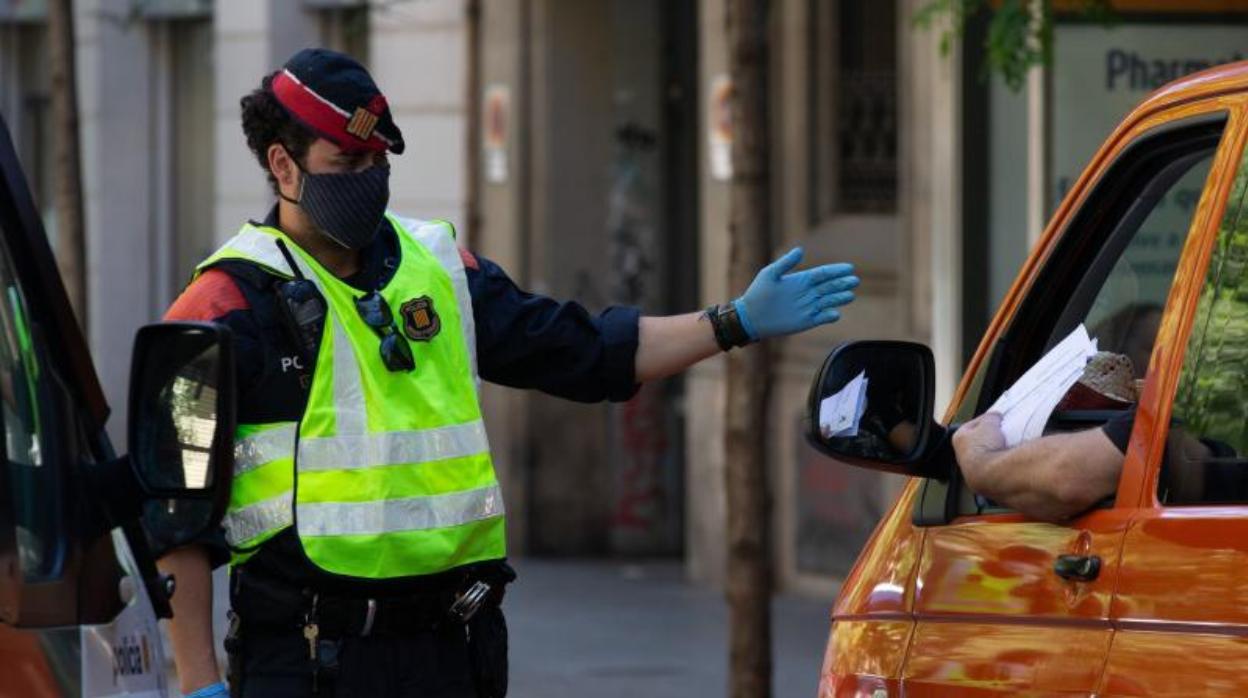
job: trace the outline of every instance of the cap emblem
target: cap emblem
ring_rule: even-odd
[[[354,113],[347,123],[345,131],[361,140],[368,140],[373,134],[373,132],[379,121],[379,117],[363,107],[357,107]]]

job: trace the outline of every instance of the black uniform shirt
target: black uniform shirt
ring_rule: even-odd
[[[462,250],[475,323],[478,365],[482,380],[517,388],[531,388],[572,400],[587,402],[628,400],[636,391],[635,368],[639,313],[636,308],[613,306],[594,317],[578,303],[559,301],[521,291],[498,265]],[[273,278],[245,262],[222,262],[192,283],[170,310],[165,319],[216,321],[231,327],[235,337],[238,390],[238,422],[263,423],[300,420],[306,404],[307,367],[302,366],[296,344],[279,319],[277,301],[272,289]],[[363,583],[323,572],[307,559],[292,528],[269,540],[243,567],[300,586],[344,593],[399,593],[442,581],[428,577]],[[376,241],[362,251],[361,271],[344,281],[363,292],[384,286],[397,267],[399,254],[397,233],[385,224]],[[218,565],[228,558],[222,536],[207,542]],[[264,224],[276,226],[276,207]]]

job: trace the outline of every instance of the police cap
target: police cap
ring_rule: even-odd
[[[405,147],[401,132],[394,123],[386,100],[365,68],[358,62],[345,54],[321,48],[303,49],[289,59],[272,81],[272,91],[278,101],[296,119],[318,135],[349,151],[369,150],[402,153]]]

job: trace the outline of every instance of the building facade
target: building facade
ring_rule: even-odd
[[[88,333],[120,436],[132,332],[158,317],[185,283],[195,262],[271,205],[272,196],[238,129],[238,100],[296,49],[316,43],[349,52],[369,64],[411,146],[393,165],[392,206],[408,214],[457,221],[464,244],[501,264],[526,289],[581,301],[592,310],[627,302],[654,314],[689,312],[742,292],[726,286],[731,137],[724,0],[81,0],[75,7],[88,246]],[[1118,119],[1151,88],[1209,64],[1240,59],[1246,2],[1227,0],[1122,0],[1113,26],[1087,21],[1058,1],[1054,61],[1018,93],[982,76],[983,21],[976,21],[946,55],[939,31],[918,29],[911,20],[924,0],[772,0],[770,95],[774,250],[804,244],[809,262],[852,261],[864,280],[857,301],[836,325],[778,342],[769,428],[774,566],[782,586],[824,594],[845,571],[902,482],[821,459],[802,442],[808,383],[832,346],[850,338],[907,338],[933,347],[938,363],[938,405],[944,405],[981,333],[1062,193]],[[484,407],[507,496],[513,550],[550,555],[683,556],[691,579],[717,585],[724,576],[723,361],[714,358],[679,378],[648,386],[623,405],[581,405],[486,385]],[[14,0],[0,7],[0,103],[40,202],[51,202],[52,173],[46,11],[41,0]],[[55,236],[55,217],[45,204],[47,228]]]

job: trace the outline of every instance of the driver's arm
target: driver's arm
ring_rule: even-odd
[[[961,426],[951,440],[966,484],[974,491],[1036,520],[1059,522],[1069,519],[1115,493],[1124,458],[1123,454],[1102,428],[1047,436],[1007,449],[1000,427],[1000,416],[989,412]]]

